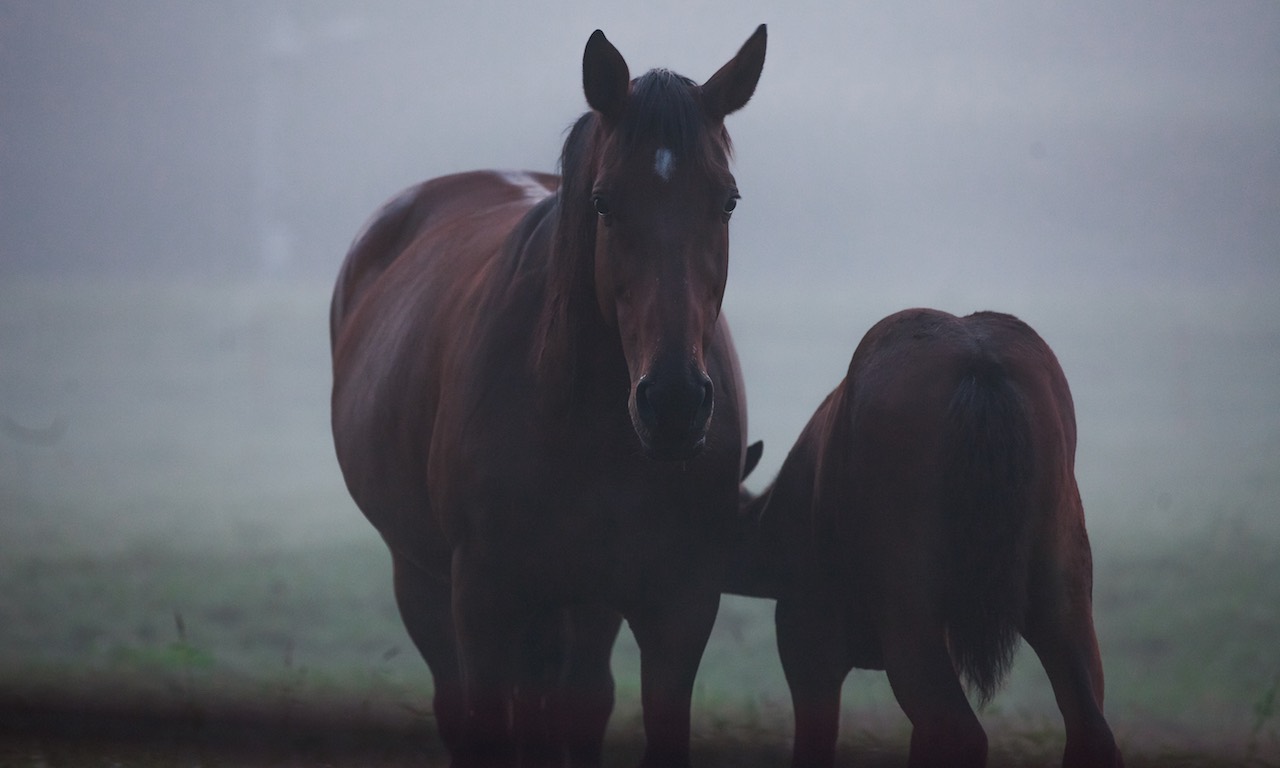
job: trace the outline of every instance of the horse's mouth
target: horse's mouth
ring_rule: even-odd
[[[643,453],[650,460],[666,462],[679,462],[691,460],[701,454],[706,444],[706,430],[673,439],[665,439],[646,434],[638,430],[637,432]]]

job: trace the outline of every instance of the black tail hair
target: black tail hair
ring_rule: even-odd
[[[1028,488],[1034,465],[1031,425],[1024,397],[997,360],[979,360],[961,380],[949,405],[947,446],[948,460],[944,481],[950,575],[946,589],[946,616],[949,648],[958,671],[984,704],[993,696],[1007,675],[1016,651],[1027,602],[1027,576],[1032,518]]]

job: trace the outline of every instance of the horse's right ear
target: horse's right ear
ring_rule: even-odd
[[[583,57],[583,87],[588,104],[609,122],[615,123],[620,120],[625,107],[630,88],[630,77],[628,67],[622,55],[606,38],[602,31],[597,29],[587,41]]]

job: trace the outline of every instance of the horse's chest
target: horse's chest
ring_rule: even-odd
[[[514,581],[533,591],[585,599],[641,597],[646,592],[674,589],[715,560],[708,550],[714,546],[714,506],[699,502],[701,483],[680,484],[662,483],[640,476],[602,474],[596,477],[561,478],[536,486],[515,503],[485,505],[477,511],[471,538],[473,545],[484,549],[493,561],[503,563]]]
[[[484,413],[507,428],[476,430],[457,443],[468,449],[444,455],[433,489],[433,503],[454,542],[483,557],[486,568],[498,569],[510,583],[540,596],[613,602],[641,599],[647,593],[677,590],[706,577],[719,561],[714,549],[728,539],[727,526],[737,506],[737,465],[725,451],[710,452],[685,464],[666,464],[642,458],[624,407],[598,408],[579,419],[531,421],[516,398],[508,398]]]

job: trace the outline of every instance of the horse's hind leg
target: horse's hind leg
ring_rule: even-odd
[[[806,598],[784,597],[778,601],[775,615],[778,651],[792,698],[795,727],[792,755],[792,768],[828,768],[833,765],[838,732],[841,685],[850,668],[841,618],[843,614],[840,605],[834,602]]]
[[[939,766],[984,766],[987,753],[987,738],[965,695],[946,646],[942,621],[929,619],[930,611],[906,601],[886,600],[895,616],[881,623],[881,643],[886,673],[896,698],[912,725],[909,764],[912,768]]]
[[[1091,603],[1092,567],[1088,540],[1083,528],[1082,517],[1077,508],[1071,527],[1055,556],[1041,559],[1044,564],[1033,576],[1024,636],[1039,657],[1053,688],[1066,730],[1066,746],[1063,763],[1067,768],[1123,765],[1113,735],[1103,715],[1104,686],[1102,664],[1093,624]]]
[[[455,754],[461,740],[463,716],[462,690],[455,643],[454,623],[452,618],[450,584],[434,577],[393,551],[394,585],[398,608],[407,631],[432,673],[434,688],[433,706],[440,739],[451,754]]]

